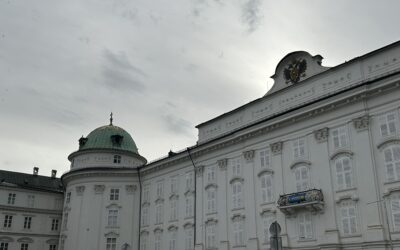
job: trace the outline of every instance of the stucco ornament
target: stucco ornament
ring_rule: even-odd
[[[284,71],[284,77],[286,81],[286,83],[295,83],[299,82],[300,78],[300,77],[304,77],[306,76],[305,72],[307,68],[307,63],[305,59],[296,59],[291,62]]]

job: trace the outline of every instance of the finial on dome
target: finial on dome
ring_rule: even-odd
[[[113,114],[111,111],[110,116],[110,126],[114,125],[113,124]]]

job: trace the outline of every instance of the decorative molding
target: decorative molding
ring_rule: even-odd
[[[400,187],[390,187],[392,188],[387,188],[386,190],[383,194],[384,197],[391,195],[391,194],[396,192],[400,192]]]
[[[46,240],[47,245],[48,244],[52,244],[57,245],[59,241],[58,237],[57,239],[50,239]]]
[[[302,165],[311,166],[311,162],[306,160],[298,160],[294,162],[290,165],[290,169],[292,169],[299,165]]]
[[[125,188],[127,193],[129,194],[133,194],[137,189],[137,185],[126,185]]]
[[[0,241],[3,242],[7,243],[14,242],[14,239],[10,237],[6,236],[0,236]]]
[[[154,228],[153,232],[163,232],[163,229],[160,227],[158,226]]]
[[[122,208],[122,206],[116,203],[111,203],[105,207],[108,209],[113,207]]]
[[[215,188],[216,189],[218,187],[217,184],[213,183],[210,183],[205,186],[205,190],[209,189],[210,188]]]
[[[207,220],[205,222],[206,226],[207,224],[211,224],[214,223],[215,224],[219,221],[217,219],[210,217],[211,218],[207,218]]]
[[[85,186],[77,186],[76,188],[76,192],[78,196],[79,196],[83,195],[85,188]]]
[[[359,200],[358,196],[350,194],[347,194],[339,196],[335,199],[336,204],[337,203],[339,203],[343,201],[344,200],[351,200],[355,202]]]
[[[164,198],[160,197],[158,197],[155,201],[156,204],[163,203],[164,202]]]
[[[168,231],[177,231],[178,229],[178,228],[175,224],[171,224],[173,225],[168,226]]]
[[[234,177],[230,180],[229,184],[230,183],[231,184],[237,181],[242,182],[243,184],[244,180],[242,177],[236,177],[238,176]]]
[[[197,177],[202,177],[204,170],[204,166],[202,165],[198,166],[196,166],[195,171]]]
[[[314,134],[315,140],[319,143],[326,142],[328,140],[329,134],[329,128],[325,127],[325,128],[320,129],[313,132]]]
[[[361,117],[356,118],[352,120],[355,128],[358,132],[368,129],[370,121],[370,116],[367,114]]]
[[[21,237],[23,238],[19,238],[17,241],[17,242],[24,243],[33,243],[34,241],[32,238],[28,237]]]
[[[243,154],[244,157],[247,162],[252,162],[254,159],[255,151],[253,150],[246,150],[248,151],[244,151]]]
[[[267,214],[267,213],[271,213],[276,214],[276,209],[272,208],[264,208],[260,213],[261,216],[263,216]]]
[[[149,231],[145,229],[143,229],[142,231],[141,229],[140,235],[144,234],[142,235],[146,234],[149,235]]]
[[[94,190],[95,194],[101,194],[103,193],[105,189],[105,185],[94,185]]]
[[[235,213],[237,214],[233,214],[231,217],[231,220],[242,219],[246,218],[245,217],[245,215],[243,214]]]
[[[191,190],[190,189],[186,190],[186,192],[184,194],[185,196],[192,195],[195,193],[194,190]]]
[[[282,152],[283,146],[283,142],[278,142],[270,144],[270,146],[272,153],[276,155],[277,154],[281,154]]]
[[[271,175],[275,172],[271,169],[263,169],[256,175],[259,177],[263,175],[264,174],[271,174]]]
[[[179,197],[179,195],[175,193],[173,193],[169,196],[169,200],[176,199],[180,198]]]
[[[335,159],[342,155],[345,155],[350,157],[354,155],[354,153],[353,152],[349,150],[342,149],[340,150],[339,150],[333,153],[330,157],[331,160],[337,160]]]
[[[186,222],[183,226],[183,228],[187,229],[188,228],[193,228],[194,226],[195,225],[191,222]]]
[[[221,159],[217,161],[217,163],[219,167],[220,170],[223,171],[227,169],[228,161],[228,159],[226,158],[222,159]]]
[[[377,148],[381,150],[387,146],[392,145],[400,144],[400,138],[396,136],[397,137],[392,137],[386,138],[381,142],[377,145]]]
[[[103,235],[106,237],[119,237],[119,234],[117,232],[111,231],[106,233]]]

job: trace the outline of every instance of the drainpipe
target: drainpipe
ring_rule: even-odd
[[[197,197],[197,183],[196,168],[195,164],[193,160],[190,152],[190,148],[188,146],[187,150],[188,154],[194,168],[194,224],[194,248],[192,249],[195,249],[196,243],[196,227],[197,209],[196,205]]]
[[[136,249],[140,250],[141,234],[141,221],[142,216],[141,212],[142,204],[142,185],[140,171],[141,167],[139,167],[137,168],[139,184],[140,189],[139,196],[139,223],[138,240],[138,248]]]

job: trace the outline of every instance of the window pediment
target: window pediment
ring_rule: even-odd
[[[265,216],[265,215],[273,213],[275,214],[276,212],[276,210],[272,208],[264,208],[266,209],[262,209],[262,211],[260,213],[261,216]]]
[[[178,227],[177,226],[173,224],[174,225],[170,225],[168,228],[168,231],[177,231],[178,229]]]
[[[170,200],[174,199],[178,199],[179,197],[180,196],[175,193],[174,193],[172,194],[171,194],[169,198]]]
[[[119,234],[113,231],[111,231],[106,233],[103,235],[106,237],[112,238],[111,237],[113,238],[116,237],[119,237]]]
[[[159,197],[159,199],[158,197],[155,201],[155,203],[159,204],[164,202],[164,199]]]
[[[381,150],[386,147],[392,145],[399,145],[400,143],[400,138],[398,137],[391,137],[387,138],[380,142],[377,146],[378,149]]]
[[[349,200],[354,201],[358,201],[359,199],[356,195],[346,194],[344,195],[342,195],[336,198],[335,202],[337,203],[341,203],[342,201]]]
[[[215,224],[219,221],[217,219],[213,218],[208,218],[205,223],[207,225],[211,224]]]
[[[206,190],[210,188],[215,188],[216,190],[217,186],[215,183],[212,183],[208,184],[205,188]]]
[[[153,231],[155,233],[159,232],[163,232],[163,229],[161,227],[157,226]]]
[[[233,214],[231,218],[232,222],[233,221],[241,220],[245,218],[245,215],[241,214]]]
[[[26,237],[21,237],[23,238],[19,238],[17,241],[17,242],[26,243],[33,243],[34,242],[32,238]]]
[[[273,170],[269,169],[264,169],[260,171],[257,176],[259,177],[265,174],[270,174],[271,175],[275,172]]]
[[[0,236],[0,241],[3,242],[7,243],[14,242],[13,238],[6,236],[2,236],[1,238]]]
[[[183,226],[185,229],[194,227],[194,224],[190,222],[186,222]]]
[[[303,165],[310,166],[311,164],[311,162],[306,160],[298,160],[294,162],[290,165],[290,169],[293,169],[297,167],[298,166],[305,166]]]
[[[389,188],[385,191],[383,195],[384,197],[387,196],[392,195],[390,194],[400,192],[400,187],[391,187],[393,188]]]
[[[245,180],[241,177],[233,177],[230,181],[229,183],[231,184],[235,182],[242,182]]]
[[[348,156],[350,157],[354,155],[354,153],[352,151],[344,149],[340,149],[342,150],[338,150],[330,156],[330,157],[331,160],[335,160],[341,156]]]
[[[58,244],[59,240],[57,239],[50,239],[45,242],[48,244],[56,244],[54,245]]]

